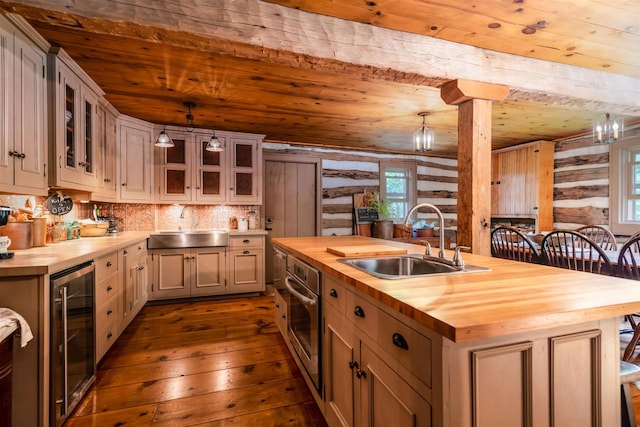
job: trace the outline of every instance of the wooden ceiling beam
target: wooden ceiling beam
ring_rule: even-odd
[[[447,82],[441,86],[441,97],[444,102],[449,105],[458,105],[466,101],[473,99],[481,99],[491,101],[502,101],[509,95],[509,88],[503,85],[489,84],[480,82],[461,79],[457,79]]]

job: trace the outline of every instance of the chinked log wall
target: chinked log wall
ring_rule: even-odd
[[[274,143],[263,143],[263,153],[270,153],[320,157],[322,161],[322,227],[323,235],[353,235],[353,194],[361,193],[365,190],[372,191],[379,191],[379,161],[416,159],[418,176],[417,189],[418,203],[428,202],[437,205],[443,212],[447,234],[453,234],[456,228],[457,182],[457,160],[424,156],[399,155],[357,151],[330,149]],[[435,219],[435,214],[426,212],[419,217]]]

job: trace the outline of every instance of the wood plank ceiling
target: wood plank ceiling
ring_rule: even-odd
[[[18,2],[0,0],[0,10],[24,16],[51,44],[62,46],[105,91],[107,99],[122,113],[158,124],[184,125],[186,109],[182,102],[193,101],[196,127],[267,134],[265,140],[399,152],[410,152],[412,134],[420,125],[419,111],[428,111],[427,125],[436,132],[437,142],[433,154],[455,157],[457,149],[457,108],[441,101],[439,87],[446,81],[459,78],[505,84],[512,90],[505,101],[494,104],[492,134],[494,149],[538,139],[558,139],[589,132],[594,121],[606,111],[622,115],[629,124],[640,120],[640,0],[609,2],[602,0],[485,0],[478,2],[439,0],[276,0],[156,1],[138,0],[25,0]]]

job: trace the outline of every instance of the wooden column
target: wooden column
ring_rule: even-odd
[[[441,88],[441,97],[448,105],[458,105],[458,187],[457,210],[457,245],[470,246],[472,253],[490,256],[491,188],[491,120],[492,102],[504,99],[509,91],[509,87],[465,80],[454,80],[444,84]]]

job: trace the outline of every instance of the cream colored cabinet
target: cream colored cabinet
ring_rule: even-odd
[[[158,197],[159,201],[168,202],[211,203],[221,203],[226,201],[226,195],[227,157],[224,152],[213,152],[205,150],[210,138],[204,134],[173,131],[166,131],[174,143],[174,147],[167,148],[155,147],[157,169]],[[219,136],[220,143],[225,147],[225,137]]]
[[[144,305],[148,299],[148,286],[147,257],[146,240],[141,242],[131,245],[121,251],[121,255],[123,270],[121,317],[122,321],[121,328],[123,331]]]
[[[549,141],[538,141],[533,143],[525,144],[507,149],[494,151],[492,155],[492,216],[510,218],[530,218],[535,220],[536,232],[553,229],[553,180],[554,158],[554,143]]]
[[[228,293],[261,292],[265,289],[264,265],[265,261],[264,235],[237,235],[229,237],[229,270],[230,280]]]
[[[226,248],[210,247],[211,248],[160,249],[151,251],[151,258],[153,265],[152,300],[162,299],[222,294],[226,293]]]
[[[283,295],[276,291],[274,295],[275,317],[275,322],[278,329],[283,336],[287,336],[288,333],[287,330],[288,302]]]
[[[118,114],[116,110],[104,100],[100,100],[97,111],[96,132],[98,140],[97,163],[97,187],[92,196],[92,200],[108,202],[113,202],[117,200],[116,182],[117,170],[117,151],[116,147],[117,131],[116,118]]]
[[[48,49],[48,43],[31,31],[29,36],[21,32],[4,17],[0,15],[0,191],[23,194],[46,196],[48,192],[47,171],[47,131],[48,127],[46,112],[46,55],[43,50]]]
[[[430,359],[431,347],[429,339],[381,310],[369,301],[349,290],[341,283],[327,275],[323,275],[322,299],[325,326],[323,337],[323,363],[325,387],[325,417],[330,426],[431,426],[431,406],[424,397],[431,395],[426,384],[431,382],[430,364],[423,361]]]
[[[152,139],[153,127],[149,123],[130,117],[120,115],[117,120],[118,152],[120,157],[118,164],[118,201],[126,202],[149,203],[153,202],[152,190],[153,182],[153,146]]]
[[[96,341],[96,361],[100,360],[116,340],[120,333],[120,314],[122,293],[121,288],[121,277],[118,262],[118,250],[95,260],[95,319]]]
[[[51,172],[49,185],[86,191],[94,191],[97,187],[98,153],[99,147],[97,129],[98,100],[104,93],[62,49],[56,48],[49,54],[50,112],[50,121],[55,149],[50,153]]]
[[[157,198],[159,202],[207,203],[211,204],[222,203],[245,204],[257,205],[261,203],[262,194],[261,149],[262,135],[227,132],[215,132],[224,149],[224,152],[210,152],[205,149],[209,141],[209,135],[203,131],[185,132],[170,127],[167,132],[174,142],[174,148],[155,148],[155,155],[157,190]],[[162,129],[156,128],[156,135]]]

